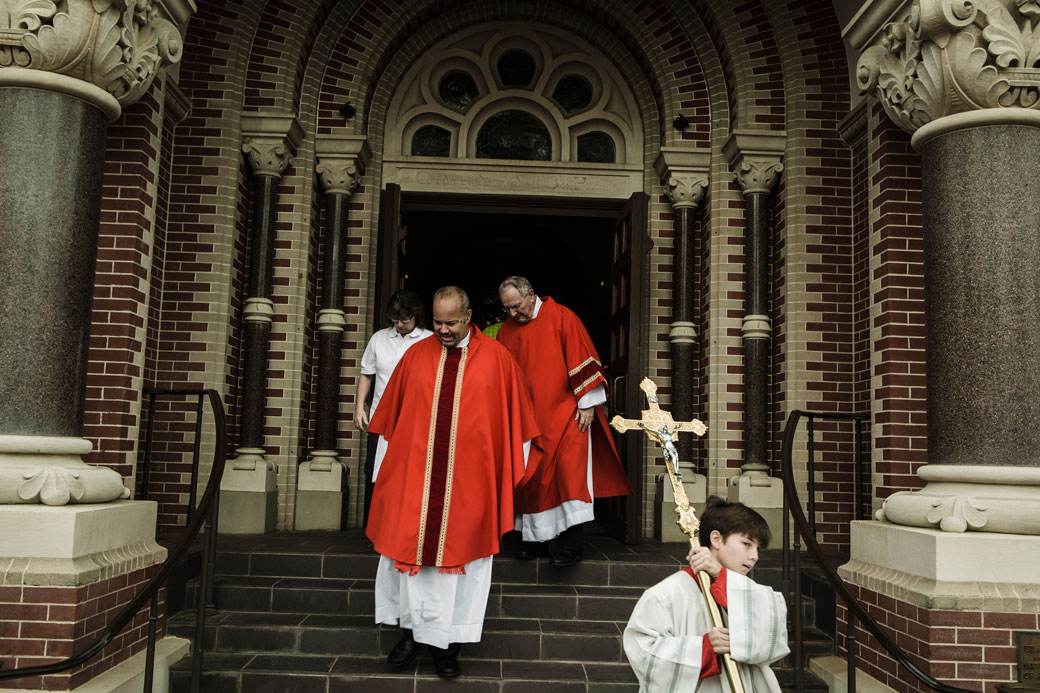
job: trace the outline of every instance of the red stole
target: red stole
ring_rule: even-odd
[[[589,436],[579,430],[574,417],[579,399],[600,384],[606,386],[606,379],[599,357],[583,324],[572,311],[547,297],[542,300],[537,317],[522,326],[510,317],[500,329],[496,338],[513,354],[530,383],[544,451],[542,462],[517,498],[519,512],[536,513],[558,506],[568,500],[593,501],[588,492],[586,468],[589,452]],[[617,453],[602,407],[596,407],[591,433],[594,497],[606,497],[632,494],[632,490]]]

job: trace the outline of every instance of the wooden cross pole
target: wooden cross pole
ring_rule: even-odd
[[[675,422],[670,413],[660,409],[656,384],[647,377],[639,385],[647,397],[649,409],[641,411],[642,418],[638,420],[626,419],[617,414],[611,421],[611,427],[622,433],[634,430],[642,430],[652,440],[662,446],[669,479],[672,486],[678,525],[683,532],[688,535],[690,548],[700,547],[698,537],[699,523],[683,486],[678,464],[678,454],[674,444],[675,435],[683,431],[702,436],[707,430],[706,424],[696,419],[689,422]],[[725,627],[718,605],[710,593],[711,577],[704,571],[698,571],[697,578],[713,627]],[[745,693],[735,660],[727,653],[722,655],[723,665],[731,691],[735,693]]]

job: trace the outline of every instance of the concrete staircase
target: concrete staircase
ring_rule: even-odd
[[[622,652],[621,632],[641,591],[680,568],[684,545],[652,543],[629,547],[602,535],[588,536],[583,562],[565,569],[551,568],[544,559],[528,562],[512,559],[514,548],[508,544],[494,563],[494,576],[481,643],[464,645],[460,657],[463,675],[449,683],[435,677],[431,656],[424,651],[415,663],[402,670],[389,670],[384,658],[399,638],[400,629],[373,625],[373,582],[377,557],[360,531],[337,533],[292,533],[244,537],[221,537],[214,597],[220,612],[206,620],[203,690],[209,693],[271,693],[420,692],[450,685],[457,691],[508,693],[588,693],[635,692],[639,688]],[[194,635],[194,612],[185,611],[169,619],[169,633],[186,638]],[[830,652],[830,642],[812,630],[806,656]],[[174,667],[173,691],[188,691],[188,661]],[[780,570],[763,564],[755,578],[779,586]],[[787,661],[776,669],[786,690],[794,678]],[[819,681],[807,673],[808,690],[824,690]],[[197,599],[197,581],[188,585],[188,604]],[[811,601],[806,610],[807,623],[813,622]]]

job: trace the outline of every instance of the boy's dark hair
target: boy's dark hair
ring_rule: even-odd
[[[711,546],[710,539],[712,531],[719,531],[724,541],[730,534],[744,534],[757,541],[761,549],[767,548],[771,540],[771,532],[764,518],[754,510],[739,502],[728,502],[717,496],[711,496],[707,499],[706,508],[700,519],[699,539],[702,546]]]
[[[421,299],[415,292],[405,289],[401,289],[394,293],[390,298],[387,309],[387,314],[390,319],[402,319],[410,317],[415,317],[417,327],[425,327],[424,322],[424,307]]]

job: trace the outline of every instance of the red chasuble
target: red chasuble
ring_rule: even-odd
[[[519,512],[531,514],[547,510],[570,500],[590,501],[586,476],[589,436],[579,430],[574,418],[579,399],[600,384],[606,386],[606,378],[599,357],[583,324],[571,310],[545,296],[535,318],[522,326],[510,317],[500,329],[497,338],[514,356],[530,382],[538,425],[542,433],[543,458],[517,497]],[[615,448],[602,407],[597,406],[591,428],[594,497],[606,497],[632,494],[632,490]]]
[[[529,391],[516,362],[502,346],[471,327],[469,344],[463,348],[444,348],[435,336],[422,339],[405,353],[388,383],[368,431],[382,435],[389,444],[374,487],[367,532],[377,552],[404,565],[454,567],[499,552],[501,535],[514,528],[514,491],[525,475],[523,442],[539,435]],[[535,466],[539,453],[533,444],[529,462]]]

